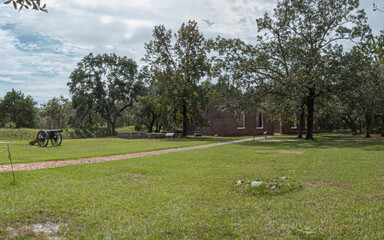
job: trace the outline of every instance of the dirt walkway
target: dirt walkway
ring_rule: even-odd
[[[163,154],[167,153],[185,151],[189,150],[206,148],[228,144],[244,142],[253,140],[253,138],[246,138],[248,139],[243,139],[231,141],[215,143],[203,145],[193,146],[188,147],[176,148],[162,150],[158,150],[146,152],[133,153],[117,155],[86,158],[73,159],[63,160],[47,161],[27,163],[17,164],[13,164],[14,171],[27,171],[40,169],[61,167],[66,166],[84,164],[111,161],[133,158],[148,156]],[[5,165],[0,165],[0,172],[7,172],[11,171],[11,164]],[[265,137],[257,137],[254,139],[261,139]]]

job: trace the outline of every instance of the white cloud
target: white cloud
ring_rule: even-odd
[[[16,84],[21,83],[25,83],[25,81],[19,80],[15,80],[10,77],[0,77],[0,82],[11,83],[18,83]]]
[[[218,35],[226,37],[237,37],[249,42],[253,42],[257,34],[255,19],[262,16],[267,11],[271,13],[277,0],[198,0],[192,1],[170,0],[111,0],[107,1],[99,0],[43,0],[47,5],[48,13],[24,10],[20,12],[15,11],[11,6],[0,4],[0,96],[2,96],[14,86],[36,100],[44,102],[53,97],[61,95],[68,97],[68,89],[66,85],[70,74],[79,60],[90,52],[99,53],[114,53],[132,58],[140,64],[140,59],[144,53],[144,43],[152,40],[152,30],[155,25],[163,24],[175,32],[184,21],[195,20],[199,23],[199,27],[206,37],[214,38]],[[372,23],[376,26],[376,34],[381,27],[382,13],[372,11],[371,0],[362,0],[362,7],[366,8]]]

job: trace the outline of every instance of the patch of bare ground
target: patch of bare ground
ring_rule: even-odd
[[[253,150],[256,152],[262,154],[276,154],[293,155],[300,155],[305,153],[302,151],[283,150]]]
[[[243,225],[243,224],[239,222],[238,222],[231,223],[232,226],[237,227],[242,227]]]
[[[349,184],[344,182],[337,182],[325,180],[317,179],[312,179],[314,180],[303,181],[303,184],[309,186],[322,186],[331,187],[335,187],[343,189],[347,189],[349,188]]]
[[[384,200],[384,195],[374,195],[369,197],[369,202],[383,202]]]
[[[145,179],[143,174],[137,173],[127,173],[125,176],[125,178],[130,179],[136,184],[147,183],[147,180]]]
[[[143,174],[139,173],[134,173],[126,172],[128,173],[124,173],[121,177],[116,178],[116,176],[111,176],[113,177],[108,178],[108,180],[113,182],[117,184],[126,183],[128,182],[132,184],[144,184],[148,182],[148,177]]]
[[[326,231],[323,229],[298,229],[294,228],[296,229],[291,229],[291,234],[294,235],[298,236],[301,239],[325,239],[325,237]]]
[[[37,223],[30,225],[26,226],[20,225],[22,224],[17,224],[13,226],[9,226],[6,230],[6,235],[4,239],[8,239],[19,238],[17,239],[29,238],[33,237],[39,239],[57,240],[62,239],[57,236],[56,237],[56,233],[60,231],[60,229],[65,227],[69,224],[65,223],[60,223],[46,222],[44,223]]]

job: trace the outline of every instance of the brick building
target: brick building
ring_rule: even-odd
[[[208,126],[204,127],[200,127],[195,124],[189,124],[186,134],[193,135],[195,131],[201,131],[203,135],[234,136],[263,135],[266,131],[268,135],[273,135],[274,133],[289,134],[298,134],[296,123],[290,122],[282,124],[274,122],[268,120],[267,116],[257,109],[253,109],[247,113],[237,116],[234,110],[218,111],[213,104],[209,104],[204,111],[203,115],[208,121]]]

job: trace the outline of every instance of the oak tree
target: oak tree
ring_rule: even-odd
[[[187,126],[190,121],[198,121],[201,116],[201,110],[208,101],[203,82],[209,70],[209,64],[207,56],[208,49],[207,41],[203,35],[199,30],[196,21],[190,21],[187,23],[183,23],[178,31],[174,34],[162,25],[156,26],[153,31],[153,40],[145,44],[145,48],[146,52],[143,58],[147,65],[150,82],[158,88],[159,94],[158,100],[163,107],[167,108],[169,120],[182,125],[182,135],[187,136]]]
[[[284,0],[278,2],[272,17],[267,13],[261,18],[257,19],[258,30],[259,34],[256,45],[243,44],[240,40],[231,41],[234,48],[227,45],[224,54],[226,60],[233,63],[225,65],[224,74],[230,65],[239,66],[237,69],[233,68],[228,71],[234,79],[241,82],[243,86],[256,88],[260,96],[263,96],[262,92],[268,92],[269,100],[281,106],[281,111],[285,111],[290,108],[297,108],[296,112],[303,116],[303,108],[307,111],[307,124],[306,139],[313,139],[313,129],[315,106],[315,100],[323,94],[332,90],[340,66],[339,59],[343,50],[340,41],[358,39],[363,37],[371,31],[366,22],[366,17],[364,11],[358,9],[359,0]]]
[[[137,65],[135,61],[126,57],[120,57],[115,54],[99,54],[95,56],[91,53],[78,62],[76,69],[70,75],[70,81],[67,85],[69,86],[72,97],[73,108],[81,110],[84,114],[95,111],[107,122],[108,130],[108,135],[113,135],[116,133],[115,128],[116,120],[125,109],[132,106],[142,93],[143,89],[143,84],[137,77]],[[125,102],[123,106],[120,105],[121,102]]]
[[[31,96],[25,96],[22,92],[13,90],[6,93],[3,99],[0,99],[0,123],[4,125],[10,122],[16,123],[16,128],[32,128],[36,127],[37,121],[37,116],[35,106],[36,104]]]

